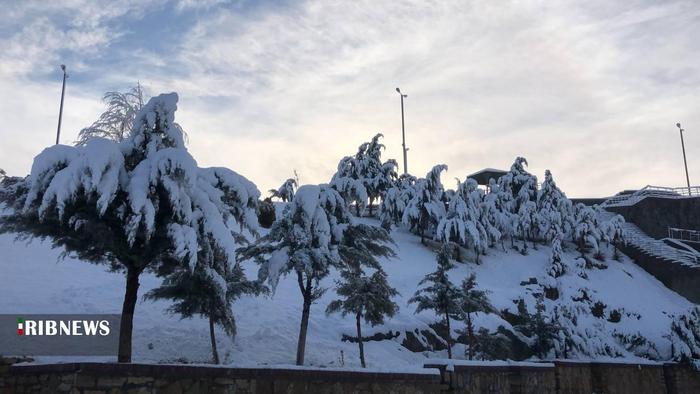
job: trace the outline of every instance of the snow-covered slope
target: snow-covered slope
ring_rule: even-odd
[[[670,357],[670,343],[664,337],[670,330],[670,315],[686,311],[692,304],[668,289],[628,259],[606,261],[607,268],[585,268],[588,280],[579,276],[577,270],[578,253],[568,249],[563,260],[572,268],[562,277],[558,278],[559,297],[556,301],[545,299],[547,310],[563,306],[587,312],[578,314],[576,327],[571,327],[588,349],[588,354],[568,354],[572,358],[599,358],[620,355],[630,359],[645,353],[662,359]],[[47,242],[16,242],[12,235],[0,235],[0,313],[119,313],[124,295],[124,278],[122,274],[106,272],[104,268],[69,258],[57,262],[61,250],[52,250]],[[244,297],[233,305],[239,330],[234,344],[222,332],[218,333],[220,353],[226,363],[238,365],[277,365],[294,363],[302,302],[295,278],[289,276],[281,280],[273,297]],[[420,239],[400,228],[392,232],[398,256],[383,263],[390,282],[401,294],[396,300],[400,312],[383,326],[363,328],[365,337],[378,332],[398,331],[400,336],[391,340],[371,341],[365,345],[368,366],[377,369],[403,369],[419,367],[427,357],[445,358],[446,351],[411,352],[401,345],[406,331],[425,330],[438,319],[429,313],[414,314],[414,306],[407,304],[421,278],[435,268],[435,252],[420,244]],[[209,362],[210,352],[207,321],[199,319],[182,320],[167,313],[168,302],[140,300],[136,308],[134,340],[134,362]],[[548,266],[550,247],[541,246],[524,256],[513,250],[491,249],[480,265],[461,263],[449,274],[456,284],[470,273],[475,272],[480,288],[489,290],[492,303],[499,310],[517,311],[516,299],[522,298],[531,313],[535,313],[533,293],[542,291],[539,284],[524,284],[535,278],[542,284]],[[336,296],[332,288],[312,307],[307,342],[306,365],[357,367],[359,363],[357,344],[340,341],[343,334],[354,335],[354,320],[337,315],[325,316],[325,307]],[[495,331],[499,325],[510,328],[510,324],[495,314],[477,316],[476,325]],[[619,337],[634,338],[636,333],[651,343],[628,351]],[[161,280],[147,273],[141,277],[140,295],[157,286]],[[590,313],[590,308],[597,300],[605,304],[603,317],[599,318]],[[621,313],[620,321],[615,323],[608,320],[613,309]],[[464,358],[464,345],[456,345],[455,356]],[[255,277],[256,266],[245,266],[248,277]],[[326,287],[333,287],[334,273],[323,282]],[[562,318],[562,325],[572,325]],[[463,328],[458,322],[453,328]]]

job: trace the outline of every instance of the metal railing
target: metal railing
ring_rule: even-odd
[[[682,187],[667,187],[648,185],[641,189],[629,194],[622,194],[611,197],[601,204],[601,207],[626,206],[630,206],[635,204],[643,199],[647,197],[656,197],[672,199],[678,199],[696,197],[700,197],[700,186]]]
[[[683,229],[668,227],[668,238],[674,239],[682,241],[695,242],[700,242],[700,231],[687,229]]]
[[[625,222],[623,226],[625,234],[625,242],[630,245],[642,251],[643,253],[661,258],[673,262],[689,266],[698,266],[700,262],[699,254],[675,248],[667,244],[662,240],[655,239],[647,235],[635,225],[629,222]],[[603,210],[599,215],[603,220],[609,220],[614,214]]]

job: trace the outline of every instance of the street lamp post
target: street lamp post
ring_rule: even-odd
[[[65,89],[66,79],[67,77],[66,66],[62,64],[61,66],[60,66],[63,72],[63,78],[61,98],[58,123],[56,140],[56,144],[59,144],[60,133],[61,129],[62,116],[64,101]]]
[[[398,87],[397,87],[395,92],[399,93],[401,100],[401,109],[402,131],[402,142],[403,156],[404,170],[404,174],[407,174],[407,153],[408,149],[406,148],[405,139],[405,133],[404,110],[404,104],[403,99],[408,96],[402,93]]]
[[[680,136],[681,140],[682,148],[684,163],[686,177],[689,195],[689,197],[692,193],[691,192],[691,187],[690,185],[688,171],[687,162],[684,144],[683,133],[684,129],[682,128],[680,123],[677,123],[676,125],[680,132]]]

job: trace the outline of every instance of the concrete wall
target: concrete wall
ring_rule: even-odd
[[[669,199],[654,197],[648,197],[631,206],[625,207],[609,207],[605,210],[621,214],[628,222],[632,222],[650,236],[658,239],[668,237],[668,227],[673,227],[678,228],[700,230],[700,198]]]
[[[364,372],[282,369],[228,368],[185,366],[87,363],[17,366],[0,366],[0,393],[78,393],[82,394],[119,393],[250,393],[260,394],[287,393],[393,393],[397,394],[428,393],[490,393],[597,394],[641,394],[664,393],[671,394],[700,393],[700,373],[678,364],[648,365],[603,363],[557,362],[540,366],[507,365],[503,366],[455,365],[453,372],[444,364],[426,365],[440,369],[440,375],[432,374],[378,373]]]

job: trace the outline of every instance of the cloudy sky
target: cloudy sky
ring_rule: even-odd
[[[100,114],[102,92],[125,89],[139,81],[150,94],[175,91],[181,96],[176,119],[189,134],[189,149],[202,166],[227,166],[252,179],[262,191],[278,185],[296,169],[303,183],[328,182],[340,157],[354,153],[358,145],[379,131],[385,135],[386,157],[401,158],[400,109],[397,85],[406,93],[406,125],[410,172],[422,176],[436,163],[449,164],[446,184],[484,167],[507,168],[516,156],[526,156],[532,172],[540,176],[548,167],[569,196],[602,196],[648,184],[680,186],[685,183],[677,121],[684,123],[691,183],[700,184],[700,3],[696,1],[442,1],[428,2],[394,1],[283,2],[195,0],[25,1],[0,0],[3,15],[0,31],[0,167],[17,176],[28,173],[34,156],[55,140],[61,78],[60,63],[68,65],[69,74],[61,143],[73,143],[80,128],[89,124]]]

